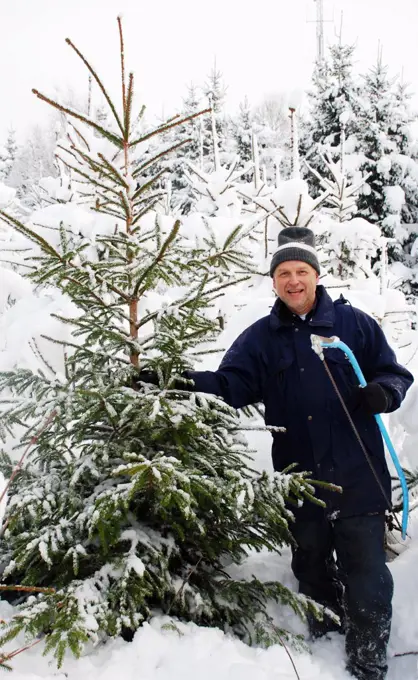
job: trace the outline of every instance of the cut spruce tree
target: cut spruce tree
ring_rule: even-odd
[[[67,41],[84,63],[109,106],[106,126],[37,92],[37,96],[67,116],[67,141],[60,144],[60,157],[77,185],[82,209],[92,211],[96,219],[92,232],[59,219],[55,230],[41,231],[2,212],[2,220],[26,238],[33,251],[25,251],[25,273],[40,289],[59,292],[74,312],[60,316],[61,323],[71,330],[69,339],[48,338],[53,349],[62,343],[63,371],[52,375],[47,356],[43,356],[45,370],[33,371],[17,367],[0,375],[2,432],[23,432],[18,447],[24,447],[41,430],[20,473],[10,487],[0,550],[5,582],[54,588],[55,593],[34,595],[27,599],[4,629],[0,645],[23,631],[29,636],[45,635],[47,652],[52,650],[60,664],[68,647],[78,656],[86,644],[121,634],[131,635],[143,622],[158,613],[204,625],[218,626],[248,641],[279,641],[284,633],[276,628],[266,612],[269,598],[291,606],[302,618],[308,612],[323,617],[321,608],[277,582],[241,581],[229,577],[225,565],[243,561],[251,549],[278,551],[291,542],[289,503],[317,502],[308,473],[292,471],[271,476],[254,472],[236,412],[216,397],[193,393],[183,375],[217,336],[216,298],[251,273],[250,229],[239,224],[220,241],[212,234],[196,239],[182,232],[181,224],[160,208],[164,203],[162,177],[149,172],[171,149],[162,149],[149,156],[149,141],[186,121],[176,118],[152,130],[132,114],[134,75],[125,76],[123,36],[120,20],[122,110],[112,101],[95,70],[71,42]],[[158,374],[158,386],[141,382],[140,369],[151,369]],[[10,476],[12,462],[3,451],[3,471]]]

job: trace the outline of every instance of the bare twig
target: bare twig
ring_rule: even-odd
[[[37,639],[31,643],[21,648],[19,648],[13,651],[8,654],[5,654],[0,657],[0,666],[3,665],[19,654],[32,648],[41,642],[43,638],[38,638],[40,639]]]
[[[0,585],[0,591],[10,591],[29,592],[33,592],[45,594],[53,594],[57,591],[53,588],[38,587],[19,585]]]
[[[285,650],[290,660],[294,670],[296,676],[298,680],[300,680],[300,676],[297,670],[296,666],[292,657],[282,637],[277,633],[277,635],[281,644]]]

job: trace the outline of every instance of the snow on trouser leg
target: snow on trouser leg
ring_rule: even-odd
[[[387,659],[387,645],[389,640],[390,630],[390,619],[377,624],[373,633],[368,629],[366,633],[364,629],[358,628],[349,624],[346,635],[346,648],[348,660],[347,665],[347,669],[351,672],[353,676],[359,680],[385,680],[388,668]]]
[[[384,545],[385,520],[384,515],[371,515],[337,520],[334,525],[336,546],[341,576],[345,586],[346,634],[347,669],[359,680],[385,680],[387,673],[387,647],[390,633],[392,613],[393,579],[387,566]]]

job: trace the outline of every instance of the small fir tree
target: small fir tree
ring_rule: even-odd
[[[216,115],[222,113],[226,96],[227,88],[223,80],[223,74],[218,68],[215,60],[213,67],[211,70],[203,87],[203,93],[206,98],[211,100],[213,109]]]
[[[228,136],[227,123],[224,113],[224,106],[227,88],[224,82],[222,73],[215,62],[202,89],[204,98],[214,114],[216,134],[219,144],[220,151],[224,150],[226,142]],[[204,169],[209,170],[213,168],[215,159],[213,153],[213,130],[211,118],[206,118],[203,122],[203,142],[202,140],[204,163]]]
[[[201,624],[222,626],[248,640],[279,640],[282,632],[274,628],[266,608],[269,597],[290,605],[303,617],[308,610],[322,617],[323,611],[306,598],[292,593],[280,583],[243,582],[228,577],[224,564],[243,560],[249,549],[278,551],[291,540],[289,530],[292,515],[284,503],[315,499],[307,473],[255,474],[234,411],[218,398],[189,392],[184,372],[216,335],[216,321],[211,319],[211,307],[239,272],[251,269],[251,252],[246,246],[246,232],[238,225],[224,237],[221,249],[213,238],[204,239],[204,248],[182,235],[179,221],[157,209],[164,196],[156,186],[161,171],[149,177],[149,169],[160,160],[161,152],[149,158],[148,142],[186,120],[168,122],[138,137],[133,131],[133,74],[126,79],[120,19],[122,108],[121,114],[94,69],[69,39],[68,43],[81,58],[106,99],[110,113],[108,126],[35,91],[38,97],[70,117],[77,135],[62,150],[65,164],[78,178],[85,209],[90,206],[97,220],[91,232],[57,224],[53,242],[1,210],[3,220],[32,243],[34,251],[29,276],[35,284],[57,290],[70,301],[73,314],[58,317],[72,332],[63,346],[63,371],[15,369],[0,375],[0,389],[6,390],[1,413],[1,428],[23,427],[22,445],[28,444],[46,416],[52,422],[37,438],[27,462],[11,489],[0,552],[5,577],[29,585],[52,586],[56,592],[30,597],[6,627],[1,644],[20,633],[46,636],[46,651],[53,650],[60,664],[67,648],[79,655],[85,642],[135,630],[157,610]],[[151,368],[158,375],[158,385],[141,382],[140,368]],[[11,460],[3,453],[3,471],[10,473]]]
[[[321,265],[327,273],[341,280],[368,278],[372,276],[372,265],[382,244],[381,234],[378,227],[368,222],[363,218],[356,217],[358,194],[367,177],[358,184],[352,184],[346,173],[345,166],[344,146],[345,138],[344,130],[345,126],[344,121],[342,126],[340,150],[341,158],[333,161],[327,154],[320,154],[320,160],[326,171],[322,175],[305,161],[307,168],[315,177],[323,192],[323,203],[321,209],[321,217],[318,221],[316,231],[321,260]]]
[[[18,153],[18,147],[16,139],[16,132],[12,127],[8,133],[7,139],[3,149],[0,154],[0,181],[7,183],[8,178],[11,172]]]
[[[260,157],[260,167],[265,168],[265,178],[271,183],[276,183],[279,175],[286,179],[291,176],[291,159],[290,143],[291,132],[287,98],[282,92],[266,96],[259,106],[255,108],[253,116],[254,121],[253,130],[257,137],[257,144]]]
[[[185,124],[175,126],[163,137],[168,147],[177,146],[176,150],[167,158],[162,158],[161,165],[169,170],[172,192],[172,199],[174,203],[171,207],[183,215],[189,213],[194,200],[190,194],[190,186],[185,173],[185,160],[190,161],[199,167],[203,166],[203,116],[189,119]],[[188,88],[187,94],[183,101],[183,106],[180,114],[181,118],[188,118],[202,110],[201,101],[197,87],[192,83]]]
[[[54,156],[57,134],[58,116],[51,117],[47,126],[34,125],[30,131],[25,141],[20,147],[7,179],[7,184],[17,189],[17,196],[24,206],[30,210],[42,203],[42,198],[38,190],[39,180],[44,176],[56,176],[56,169]]]
[[[232,120],[233,139],[235,140],[237,153],[240,160],[241,166],[251,161],[252,157],[252,143],[253,115],[247,96],[243,100],[239,105],[239,112],[235,119]]]

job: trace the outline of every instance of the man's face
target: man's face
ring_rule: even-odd
[[[301,315],[307,314],[312,308],[315,302],[316,288],[319,277],[315,269],[310,265],[300,261],[286,261],[278,265],[275,270],[273,277],[273,286],[275,291],[278,296],[292,312]]]

